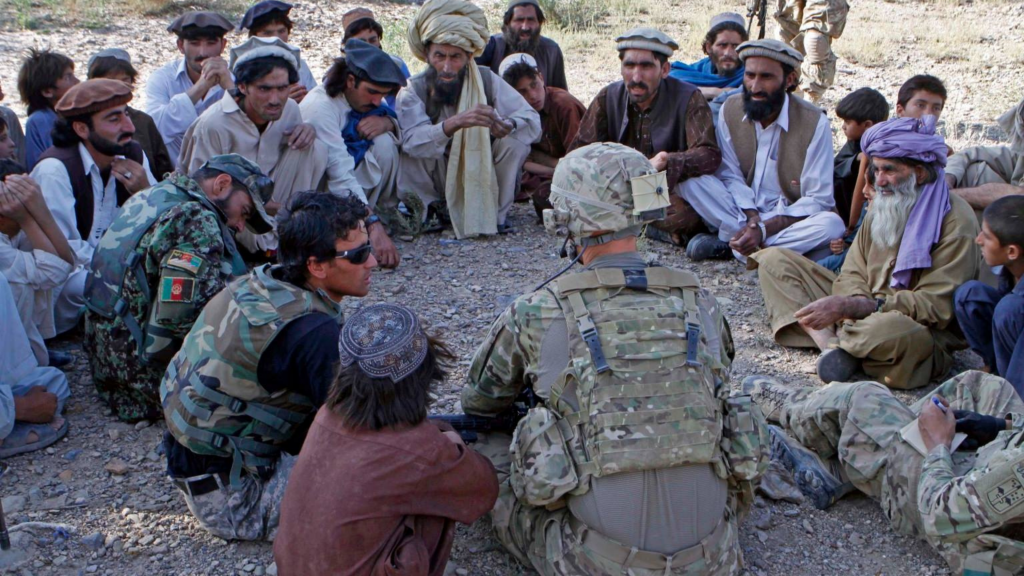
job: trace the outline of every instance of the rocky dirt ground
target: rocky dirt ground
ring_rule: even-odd
[[[78,336],[57,342],[57,347],[72,352],[77,360],[68,370],[74,394],[66,410],[71,427],[67,438],[46,451],[10,459],[0,487],[9,526],[32,522],[63,525],[12,533],[18,556],[0,555],[0,572],[24,576],[51,574],[162,575],[275,573],[270,544],[230,543],[207,535],[193,520],[174,487],[166,480],[159,445],[163,423],[126,425],[110,417],[95,395]],[[993,118],[1024,96],[1024,54],[1019,43],[1024,27],[1024,4],[999,1],[887,2],[864,0],[854,3],[846,35],[837,45],[840,73],[826,106],[858,86],[873,85],[894,100],[896,87],[907,77],[924,70],[948,79],[951,98],[945,117],[947,134],[954,147],[1000,139]],[[511,213],[518,235],[460,242],[446,234],[425,236],[399,246],[404,259],[399,270],[375,274],[373,292],[366,300],[346,302],[351,309],[368,302],[391,301],[411,306],[464,358],[439,392],[438,411],[459,411],[458,396],[470,356],[495,315],[515,296],[530,289],[560,267],[555,240],[546,236],[529,207],[520,204]],[[824,513],[808,505],[759,500],[743,525],[742,541],[750,575],[870,574],[947,574],[944,562],[925,545],[891,533],[878,507],[865,497],[853,495]],[[111,45],[128,48],[143,76],[176,55],[173,41],[164,29],[171,16],[129,16],[104,3],[84,26],[82,4],[32,3],[35,31],[15,28],[14,13],[30,5],[12,1],[0,7],[0,79],[15,110],[14,83],[23,48],[48,46],[71,55],[81,66],[92,52]],[[677,249],[654,243],[649,251],[661,264],[695,269],[708,289],[723,300],[737,345],[733,382],[751,374],[773,374],[787,381],[814,383],[813,353],[782,349],[771,341],[756,277],[734,261],[692,265]],[[725,7],[744,11],[739,2],[669,2],[613,2],[610,15],[589,32],[551,32],[565,47],[572,89],[585,102],[618,73],[609,37],[636,23],[655,23],[685,43],[683,56],[696,57],[696,44],[709,14]],[[353,5],[317,0],[299,3],[293,15],[299,23],[293,37],[318,75],[325,70],[337,48],[341,15]],[[487,521],[460,528],[450,567],[455,574],[515,575],[532,573],[507,556],[490,537]],[[381,2],[372,6],[392,36],[385,41],[397,53],[409,55],[397,37],[414,6]],[[980,364],[972,353],[959,354],[957,371]],[[488,3],[493,29],[497,28],[499,8]],[[908,402],[921,393],[901,395]]]

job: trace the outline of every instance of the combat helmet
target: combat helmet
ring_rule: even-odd
[[[553,208],[544,210],[543,215],[545,227],[550,233],[569,234],[585,247],[639,234],[644,224],[664,218],[670,202],[665,173],[656,171],[648,159],[632,148],[616,143],[595,143],[571,152],[559,161],[552,180],[550,198]]]

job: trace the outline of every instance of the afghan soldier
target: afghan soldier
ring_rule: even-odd
[[[341,300],[347,296],[363,297],[368,293],[372,271],[377,265],[364,223],[369,211],[360,198],[305,191],[294,196],[285,217],[279,217],[279,265],[263,265],[229,285],[208,303],[166,371],[160,390],[168,431],[164,437],[169,476],[181,491],[189,509],[205,529],[223,539],[274,540],[279,523],[281,499],[309,425],[335,379],[340,360],[338,342],[342,319]]]
[[[846,0],[778,0],[778,11],[773,15],[779,26],[779,39],[801,52],[805,57],[801,70],[805,79],[804,92],[813,103],[819,101],[824,92],[833,84],[837,59],[831,48],[832,40],[841,37],[845,26],[849,8]]]
[[[529,386],[543,402],[518,423],[511,449],[507,437],[489,436],[476,446],[495,463],[502,486],[492,517],[497,537],[515,557],[546,575],[592,575],[739,574],[743,561],[738,539],[738,517],[749,502],[751,484],[767,466],[767,427],[759,410],[747,397],[728,398],[728,369],[734,354],[729,328],[713,296],[700,289],[696,276],[686,271],[648,266],[635,249],[643,225],[663,217],[669,202],[665,173],[658,173],[643,154],[618,143],[598,143],[578,149],[560,160],[552,181],[552,208],[544,212],[547,229],[567,228],[569,242],[579,243],[584,270],[517,299],[495,322],[473,361],[461,404],[467,412],[485,416],[496,415],[507,409],[522,390]]]
[[[120,419],[130,421],[160,417],[158,386],[168,364],[205,304],[233,277],[246,273],[232,235],[247,226],[255,232],[270,230],[271,224],[262,204],[268,199],[272,184],[256,165],[237,155],[226,155],[213,157],[189,177],[177,174],[129,199],[98,243],[84,291],[87,305],[85,345],[98,393]]]
[[[771,425],[772,455],[793,471],[798,484],[820,510],[829,506],[853,486],[879,503],[895,531],[927,540],[946,559],[953,573],[973,576],[1017,574],[1024,563],[1024,543],[1000,534],[1006,526],[1024,521],[1024,487],[1021,482],[1021,464],[1024,459],[1024,404],[1008,381],[976,371],[969,371],[949,380],[909,408],[877,382],[836,383],[822,389],[790,387],[760,376],[748,378],[743,385],[770,421],[778,422],[786,431]],[[916,419],[923,446],[922,452],[903,439],[902,429]],[[956,431],[967,435],[964,445],[978,450],[950,449]]]

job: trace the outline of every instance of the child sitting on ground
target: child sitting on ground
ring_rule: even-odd
[[[983,358],[985,370],[1001,376],[1010,382],[1020,396],[1024,399],[1024,284],[1020,281],[1024,273],[1024,196],[1007,196],[994,202],[984,211],[982,229],[976,241],[988,266],[1002,266],[999,289],[974,280],[959,287],[955,293],[955,312],[960,326],[971,348]]]
[[[834,162],[834,196],[838,213],[848,225],[844,237],[832,241],[830,245],[833,255],[817,262],[832,271],[838,273],[845,259],[845,255],[857,232],[865,209],[863,200],[864,196],[862,189],[865,184],[865,175],[862,169],[866,164],[860,145],[860,138],[872,126],[887,119],[889,115],[889,105],[882,94],[872,88],[861,88],[845,96],[836,106],[836,115],[843,120],[843,131],[848,143],[836,155]],[[858,197],[862,198],[860,202],[853,201]]]

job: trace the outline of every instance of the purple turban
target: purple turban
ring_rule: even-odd
[[[945,180],[944,168],[947,160],[947,147],[942,136],[937,134],[935,128],[937,120],[935,116],[927,115],[920,118],[899,118],[880,123],[867,130],[861,138],[862,149],[868,157],[900,159],[905,158],[931,164],[937,173],[936,179],[923,187],[917,201],[911,210],[899,248],[890,286],[896,289],[907,289],[913,269],[930,268],[932,264],[931,249],[939,240],[944,217],[951,209],[948,187]]]

